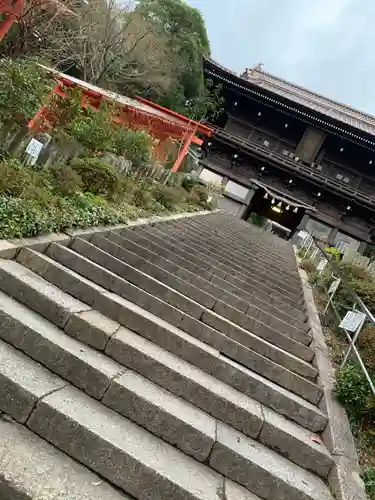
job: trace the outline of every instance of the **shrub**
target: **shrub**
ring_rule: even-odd
[[[65,196],[73,194],[81,190],[83,183],[82,179],[78,172],[68,165],[61,164],[51,167],[49,170],[51,178],[51,183],[56,192],[60,193]]]
[[[175,209],[180,203],[186,202],[186,197],[187,193],[184,189],[180,188],[176,188],[159,184],[154,187],[153,193],[156,201],[168,209],[171,210]]]
[[[116,169],[99,158],[92,157],[90,158],[84,158],[75,160],[71,163],[73,168],[82,178],[84,189],[93,194],[98,194],[106,196],[111,199],[118,193],[120,186],[120,176]]]
[[[316,269],[316,265],[311,261],[308,259],[306,259],[301,261],[300,266],[303,269],[310,275],[313,274]]]
[[[370,499],[373,500],[375,499],[375,470],[374,468],[370,466],[364,470],[361,476],[363,480],[365,485],[366,491]]]
[[[374,409],[373,397],[369,385],[361,368],[358,364],[351,362],[336,371],[336,380],[335,389],[338,399],[348,410],[352,416],[358,419],[371,412],[372,413]]]
[[[151,136],[145,131],[135,131],[126,129],[122,126],[118,125],[114,131],[113,140],[113,148],[115,153],[123,156],[132,162],[133,167],[137,169],[151,162],[151,153],[153,144]]]
[[[360,349],[362,358],[364,362],[367,369],[374,373],[375,373],[375,327],[372,325],[365,326],[360,334],[358,341],[358,346]]]
[[[133,198],[133,202],[137,207],[147,209],[145,210],[150,210],[152,207],[154,200],[153,196],[150,190],[145,188],[144,186],[137,186],[134,192]]]
[[[120,177],[120,180],[118,194],[118,199],[126,199],[129,201],[133,200],[134,193],[136,189],[136,186],[133,179],[130,177],[124,175]]]
[[[190,201],[194,203],[202,205],[206,203],[207,203],[208,196],[208,192],[206,188],[202,185],[201,184],[197,184],[197,185],[193,187],[190,193]]]
[[[33,61],[7,58],[2,58],[0,61],[0,121],[7,123],[14,124],[14,122],[25,123],[33,117],[44,101],[53,83],[46,75],[43,69],[35,64]]]
[[[115,126],[111,118],[111,109],[103,104],[97,112],[89,108],[86,109],[85,113],[71,121],[65,128],[66,132],[72,137],[73,137],[84,146],[92,151],[113,151],[113,135],[115,132]]]
[[[256,213],[251,213],[250,218],[250,223],[261,228],[264,228],[267,222],[267,218]]]
[[[191,191],[198,183],[196,179],[196,178],[189,174],[187,175],[185,175],[182,181],[182,184],[181,184],[184,189],[190,193]]]
[[[30,189],[30,176],[28,171],[16,160],[6,160],[0,163],[0,195],[21,196],[25,189]]]

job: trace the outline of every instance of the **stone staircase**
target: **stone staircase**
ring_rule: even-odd
[[[224,213],[214,213],[73,238],[68,242],[50,244],[41,252],[24,245],[13,260],[0,259],[0,436],[0,498],[4,500],[84,499],[195,500],[332,500],[327,479],[335,461],[319,436],[327,424],[327,417],[321,409],[322,389],[319,385],[303,293],[292,247],[287,243]]]

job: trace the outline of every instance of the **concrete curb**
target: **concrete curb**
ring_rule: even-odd
[[[367,500],[364,484],[360,476],[360,469],[356,449],[347,414],[334,395],[334,369],[331,362],[313,295],[312,288],[309,283],[307,273],[300,268],[299,272],[301,280],[308,313],[309,321],[313,338],[312,346],[315,352],[315,364],[319,372],[319,382],[323,390],[323,397],[320,404],[321,410],[326,412],[328,419],[328,424],[322,435],[323,441],[333,456],[335,463],[328,478],[329,484],[337,500]]]
[[[92,235],[96,234],[105,235],[112,231],[119,231],[123,229],[146,225],[152,225],[159,222],[172,222],[177,221],[183,218],[188,218],[217,212],[219,210],[210,211],[206,211],[180,213],[166,216],[153,216],[147,219],[143,218],[127,221],[129,223],[109,226],[100,226],[83,229],[68,229],[64,232],[60,233],[52,233],[28,238],[14,239],[0,239],[0,258],[11,260],[15,258],[21,248],[25,246],[39,252],[44,252],[50,243],[58,243],[67,246],[72,237],[80,237],[86,239],[90,239]]]

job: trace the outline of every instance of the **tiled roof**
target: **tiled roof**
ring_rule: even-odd
[[[375,117],[333,100],[277,77],[268,73],[257,67],[253,69],[247,69],[241,76],[210,59],[209,62],[223,71],[243,81],[246,81],[257,87],[261,88],[308,108],[325,115],[359,130],[375,136]]]

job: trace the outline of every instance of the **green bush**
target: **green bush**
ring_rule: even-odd
[[[305,259],[301,261],[300,266],[303,269],[310,275],[314,273],[316,269],[316,265],[311,261],[309,259]]]
[[[82,189],[83,183],[81,176],[71,166],[62,164],[58,164],[50,168],[49,170],[51,178],[51,184],[55,191],[65,196],[74,194]]]
[[[367,369],[374,373],[375,373],[375,327],[371,324],[364,327],[361,333],[357,342],[360,349],[361,355]]]
[[[127,129],[120,125],[118,125],[114,131],[113,140],[113,149],[116,154],[123,156],[132,162],[133,168],[137,169],[151,162],[151,153],[153,144],[151,136],[145,131],[135,131]]]
[[[366,378],[361,368],[358,364],[349,361],[344,367],[336,371],[336,377],[335,390],[338,399],[355,419],[359,419],[366,415],[374,411],[374,405],[373,396]]]
[[[187,193],[183,188],[176,188],[160,184],[154,187],[153,192],[156,201],[162,205],[166,208],[170,210],[176,209],[178,205],[182,203],[186,203]]]
[[[30,175],[22,166],[17,160],[8,160],[0,162],[0,195],[21,196],[25,190],[30,188]]]
[[[12,124],[17,123],[25,123],[33,117],[45,100],[53,84],[53,82],[46,75],[44,70],[36,65],[34,61],[8,58],[2,58],[0,61],[0,122]]]
[[[198,183],[196,179],[196,178],[189,174],[188,174],[184,176],[184,177],[181,184],[184,189],[190,193],[192,190]]]
[[[67,124],[63,129],[72,137],[73,137],[85,147],[94,152],[113,151],[113,136],[115,132],[115,126],[111,118],[111,109],[103,104],[98,111],[87,108],[84,114],[83,113]]]
[[[371,500],[375,500],[375,468],[370,466],[364,470],[361,476],[364,482],[367,494]]]
[[[144,186],[137,186],[134,191],[133,198],[133,202],[137,207],[142,208],[146,210],[150,210],[152,207],[154,200],[153,196],[150,190],[145,188]]]
[[[118,193],[120,188],[120,176],[117,170],[112,166],[103,161],[102,159],[94,157],[83,158],[72,161],[72,167],[80,176],[83,182],[84,189],[92,194],[103,195],[112,200]]]
[[[208,196],[208,192],[206,188],[202,185],[200,184],[196,184],[192,189],[190,193],[190,200],[194,203],[200,204],[204,204],[207,203]]]

